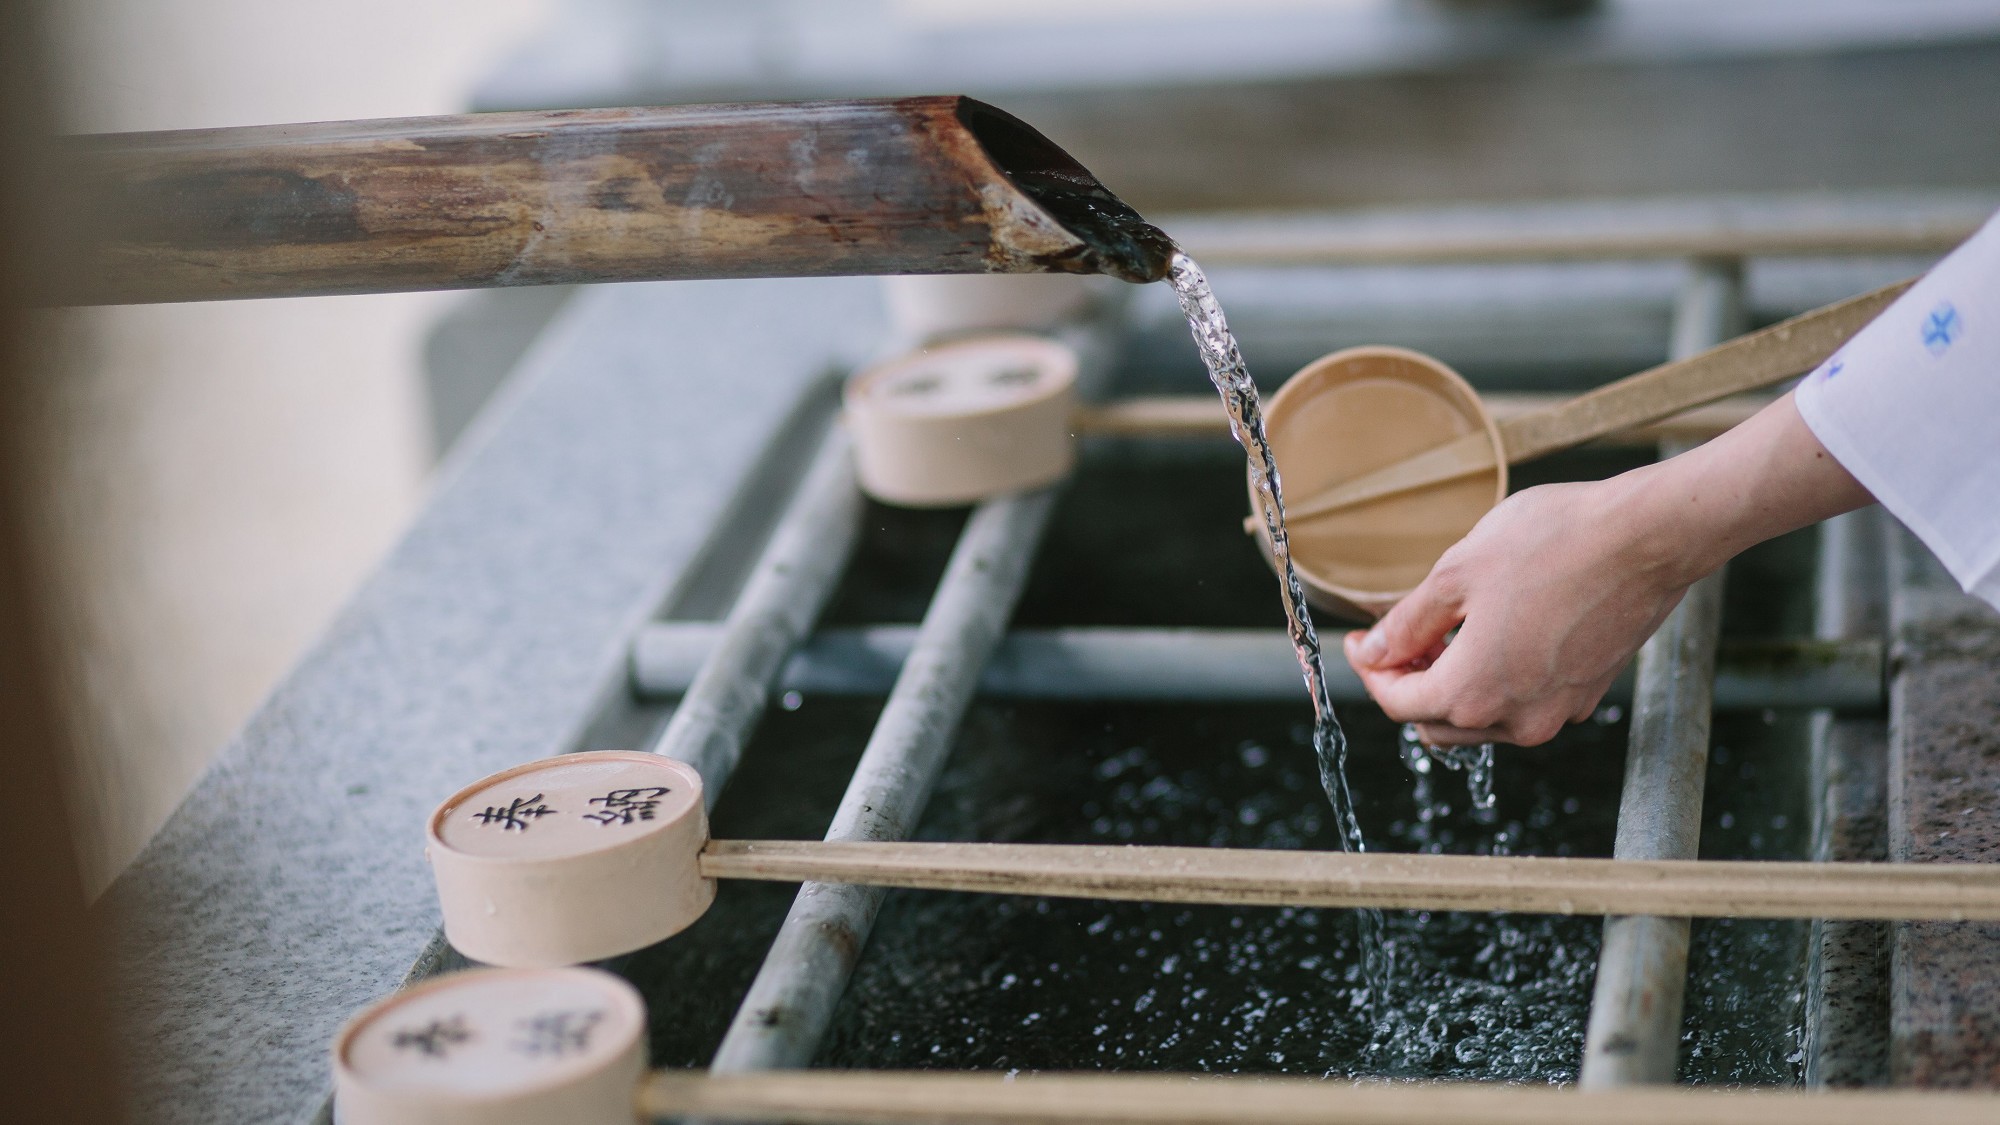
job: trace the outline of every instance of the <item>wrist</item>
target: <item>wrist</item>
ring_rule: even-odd
[[[1654,573],[1682,588],[1712,572],[1749,546],[1871,502],[1871,496],[1825,450],[1804,423],[1788,394],[1731,431],[1689,451],[1612,479],[1623,486],[1614,501],[1631,514],[1625,522],[1641,540],[1633,543],[1638,565],[1649,565]]]
[[[1739,550],[1741,512],[1726,490],[1715,488],[1698,449],[1612,477],[1607,498],[1614,523],[1625,531],[1619,546],[1619,562],[1662,591],[1683,589],[1718,569]]]

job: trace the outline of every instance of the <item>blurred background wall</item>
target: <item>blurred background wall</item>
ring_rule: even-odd
[[[51,479],[37,523],[64,585],[58,623],[66,643],[81,743],[76,800],[89,886],[99,889],[157,828],[199,771],[385,549],[420,501],[433,450],[421,378],[422,334],[449,295],[419,294],[77,310],[54,314],[65,347],[41,389],[38,455]],[[49,7],[61,77],[56,99],[66,131],[147,130],[462,111],[473,82],[537,23],[549,0],[349,0],[331,5],[248,0],[69,0]]]

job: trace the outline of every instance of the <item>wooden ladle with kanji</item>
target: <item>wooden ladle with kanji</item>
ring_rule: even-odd
[[[701,779],[690,766],[655,754],[608,751],[563,755],[502,771],[466,787],[437,807],[429,820],[429,849],[449,942],[474,961],[513,968],[540,968],[597,961],[640,949],[678,933],[703,916],[722,878],[1179,903],[1698,916],[2000,919],[2000,867],[1874,864],[1669,862],[1077,844],[941,843],[880,840],[709,840]]]

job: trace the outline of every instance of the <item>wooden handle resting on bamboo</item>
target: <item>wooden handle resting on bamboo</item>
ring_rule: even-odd
[[[984,1074],[821,1070],[746,1074],[658,1071],[643,1080],[636,1104],[646,1117],[791,1122],[807,1125],[934,1123],[949,1125],[1598,1125],[1868,1125],[1899,1121],[1929,1125],[1984,1125],[2000,1118],[2000,1098],[1990,1093],[1901,1090],[1819,1090],[1662,1087],[1596,1091],[1472,1082],[1387,1083],[1228,1075],[1096,1074]]]
[[[1818,309],[1740,337],[1683,360],[1665,364],[1582,394],[1552,409],[1511,419],[1500,427],[1510,464],[1525,461],[1624,429],[1804,373],[1817,366],[1904,293],[1917,279],[1911,278]]]
[[[1213,394],[1196,396],[1138,396],[1078,406],[1070,422],[1078,436],[1189,439],[1228,439],[1228,416]],[[1658,421],[1604,435],[1600,443],[1651,447],[1667,440],[1705,441],[1741,423],[1771,400],[1766,396],[1744,395],[1698,407]],[[1502,427],[1514,416],[1554,407],[1562,397],[1543,393],[1503,393],[1483,396],[1481,400]]]
[[[1947,1125],[2000,1121],[2000,1097],[1988,1091],[1795,1089],[1660,1086],[1597,1090],[1484,1082],[1390,1082],[1261,1075],[807,1070],[737,1073],[645,1069],[646,1003],[629,983],[600,969],[471,969],[430,979],[374,1003],[348,1020],[333,1044],[336,1114],[345,1125],[630,1125],[636,1114],[650,1120],[780,1121],[813,1125],[1527,1125],[1871,1125],[1884,1121]]]
[[[712,840],[699,857],[703,877],[792,882],[851,883],[917,889],[1207,904],[1720,917],[1883,919],[2000,919],[2000,865],[1916,865],[1790,862],[1659,861],[1091,845]]]
[[[446,936],[460,952],[487,964],[528,969],[582,963],[637,950],[671,936],[699,919],[713,901],[717,879],[857,884],[930,890],[1229,905],[1681,916],[2000,921],[2000,866],[1647,861],[1094,845],[813,841],[720,841],[709,838],[699,775],[686,764],[652,754],[602,751],[559,756],[502,771],[460,790],[432,812],[426,852],[436,877]]]
[[[1913,284],[1910,279],[1815,310],[1678,361],[1666,363],[1549,407],[1497,422],[1502,450],[1508,464],[1517,464],[1802,374],[1816,367]],[[1307,519],[1491,469],[1496,453],[1484,431],[1474,431],[1452,442],[1382,468],[1288,506],[1288,520]]]

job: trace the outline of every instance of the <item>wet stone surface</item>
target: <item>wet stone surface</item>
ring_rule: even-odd
[[[1891,859],[1908,862],[2000,863],[2000,616],[1974,598],[1951,591],[1908,588],[1897,593],[1892,608],[1895,639],[1891,693]],[[2000,923],[1903,923],[1895,926],[1891,984],[1891,1071],[1896,1082],[1921,1085],[2000,1087]]]
[[[1808,978],[1806,1081],[1811,1085],[1842,1086],[1882,1085],[1888,1082],[1890,924],[1875,921],[1823,920],[1813,923]],[[1882,862],[1887,859],[1886,794],[1887,725],[1879,719],[1842,718],[1829,723],[1824,733],[1823,781],[1814,858],[1823,861]]]

